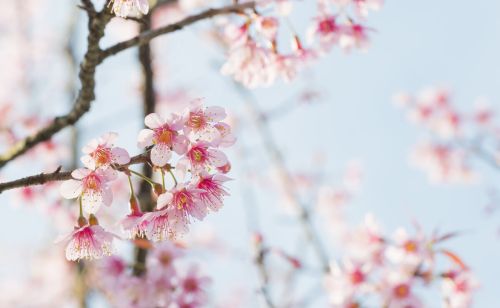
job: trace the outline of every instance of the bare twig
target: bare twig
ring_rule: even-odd
[[[307,207],[303,204],[297,195],[294,188],[292,177],[284,162],[282,154],[274,139],[266,118],[259,109],[256,99],[251,92],[245,89],[240,85],[235,83],[235,87],[249,108],[253,115],[254,120],[263,143],[264,147],[273,163],[277,168],[284,183],[284,188],[286,192],[291,198],[292,202],[299,214],[298,218],[301,223],[302,227],[316,254],[324,273],[329,272],[329,259],[319,236],[315,230],[309,213]]]

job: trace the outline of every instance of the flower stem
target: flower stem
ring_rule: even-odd
[[[133,187],[133,182],[132,184],[131,176],[128,176],[128,180],[130,189],[131,196],[134,197],[135,195]]]
[[[168,171],[173,179],[174,181],[175,186],[177,186],[178,182],[175,176],[171,170],[168,170]]]
[[[130,173],[131,173],[139,177],[150,184],[154,187],[157,183],[156,183],[150,178],[140,173],[133,170],[130,170],[129,168]]]
[[[164,190],[166,189],[165,180],[165,174],[163,169],[160,169],[161,173],[162,181],[162,185]]]

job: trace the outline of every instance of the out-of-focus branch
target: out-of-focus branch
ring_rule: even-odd
[[[177,31],[182,29],[187,26],[202,20],[225,14],[236,13],[242,13],[247,9],[253,9],[255,6],[255,1],[232,5],[214,9],[209,9],[198,14],[187,17],[180,21],[175,23],[158,28],[158,29],[146,31],[133,38],[116,44],[103,50],[101,57],[101,61],[109,57],[129,48],[139,45],[147,44],[153,39],[161,35]]]
[[[8,182],[0,183],[0,194],[4,191],[17,188],[30,186],[41,185],[51,182],[58,181],[63,181],[68,180],[72,178],[70,171],[66,171],[62,172],[60,167],[53,172],[49,173],[42,173],[35,175],[22,178],[12,181]],[[149,153],[145,153],[132,157],[130,163],[122,165],[114,166],[114,169],[121,171],[125,170],[128,166],[141,163],[146,163],[149,159]]]
[[[319,237],[314,228],[310,215],[306,206],[301,201],[295,191],[292,177],[284,162],[282,153],[274,139],[266,118],[260,110],[256,99],[252,93],[240,85],[235,83],[235,87],[242,98],[249,108],[265,148],[272,162],[277,168],[283,183],[286,193],[290,196],[294,206],[299,214],[299,220],[305,233],[313,248],[323,271],[328,273],[329,269],[329,259]]]
[[[168,25],[155,30],[146,31],[134,38],[117,44],[102,51],[99,46],[100,41],[104,35],[104,29],[113,16],[105,7],[101,12],[95,14],[86,6],[89,17],[88,29],[89,29],[87,49],[83,60],[80,66],[79,78],[81,83],[81,87],[74,104],[73,107],[68,114],[56,118],[49,124],[34,134],[25,138],[17,143],[11,148],[4,153],[0,155],[0,168],[40,143],[48,140],[54,135],[63,129],[76,123],[84,114],[90,110],[91,103],[95,98],[94,87],[95,89],[95,74],[96,68],[103,60],[124,50],[139,45],[143,45],[149,42],[156,37],[165,34],[180,30],[187,26],[199,21],[219,15],[234,13],[241,13],[243,10],[255,7],[255,1],[232,5],[215,9],[209,9],[201,13],[187,17],[179,22]]]
[[[138,56],[142,71],[143,83],[143,87],[142,91],[143,95],[142,99],[143,103],[143,111],[140,119],[155,111],[156,100],[154,82],[153,64],[151,47],[149,43],[139,46],[139,54]],[[151,194],[149,183],[143,180],[140,184],[140,189],[138,195],[140,205],[143,212],[151,212],[154,208],[154,201]],[[133,267],[133,271],[135,275],[142,275],[146,269],[146,264],[147,250],[136,246],[135,251],[135,261]],[[151,15],[144,16],[144,20],[140,28],[141,32],[145,32],[151,30]],[[152,168],[146,164],[143,167],[143,174],[148,177],[152,177]]]

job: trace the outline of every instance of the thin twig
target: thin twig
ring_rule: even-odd
[[[101,61],[108,57],[116,54],[126,49],[139,45],[147,44],[153,39],[161,35],[180,30],[187,26],[202,20],[225,14],[236,13],[241,13],[246,9],[251,9],[255,7],[255,2],[251,1],[245,3],[227,6],[215,9],[209,9],[198,14],[187,17],[180,21],[169,25],[164,26],[154,30],[146,31],[133,38],[116,44],[103,50],[101,54]]]
[[[284,188],[286,192],[291,198],[292,202],[299,214],[298,218],[301,223],[302,227],[316,254],[324,273],[329,272],[329,258],[322,244],[319,236],[315,230],[310,215],[306,206],[301,201],[295,191],[292,177],[284,162],[282,154],[274,139],[266,118],[259,109],[256,99],[251,92],[247,90],[240,85],[235,83],[235,86],[252,113],[256,125],[265,149],[274,165],[276,166],[284,183]]]

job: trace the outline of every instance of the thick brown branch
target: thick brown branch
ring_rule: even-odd
[[[51,182],[58,181],[62,181],[71,179],[71,172],[67,171],[61,172],[60,167],[57,170],[51,173],[42,173],[35,175],[26,177],[16,180],[8,182],[0,183],[0,194],[4,191],[17,188],[30,186],[41,185]],[[145,153],[132,157],[130,163],[113,167],[117,170],[122,171],[126,168],[131,165],[147,162],[149,153]]]
[[[146,31],[133,38],[116,44],[104,50],[101,55],[102,59],[103,60],[108,57],[116,54],[124,50],[138,45],[142,45],[148,43],[153,39],[161,35],[177,31],[182,29],[187,26],[202,20],[225,14],[236,13],[241,13],[246,9],[251,9],[255,7],[255,1],[227,6],[215,9],[209,9],[198,14],[187,17],[180,21],[154,30]]]

